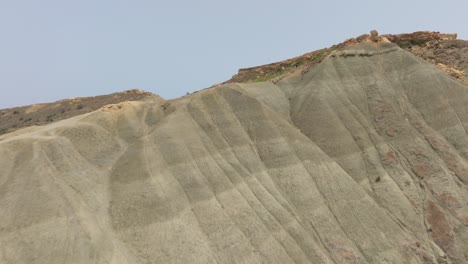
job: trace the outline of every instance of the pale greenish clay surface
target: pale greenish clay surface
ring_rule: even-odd
[[[0,136],[0,263],[310,263],[468,263],[468,88],[438,69],[391,44],[364,43],[333,55],[304,75],[287,77],[277,83],[231,84],[203,91],[168,102],[156,96],[140,102],[126,102],[42,127],[31,128]]]

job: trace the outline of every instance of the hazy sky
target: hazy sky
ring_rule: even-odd
[[[135,88],[147,90],[169,99],[227,80],[241,68],[275,62],[338,43],[348,38],[367,33],[372,29],[377,29],[381,34],[411,32],[419,30],[428,30],[459,33],[459,38],[468,40],[468,0],[390,1],[356,1],[242,0],[191,0],[146,0],[0,0],[0,108],[42,102],[49,102],[65,98],[105,94]]]

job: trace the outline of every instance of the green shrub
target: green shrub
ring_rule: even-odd
[[[264,82],[275,78],[283,74],[285,70],[279,69],[277,71],[271,74],[265,75],[266,76],[261,76],[255,79],[255,82]]]
[[[318,59],[322,58],[325,53],[325,50],[321,50],[321,51],[316,52],[313,56],[314,59]]]
[[[411,46],[412,44],[411,43],[407,41],[402,41],[404,42],[400,42],[399,45],[401,48],[405,48]]]

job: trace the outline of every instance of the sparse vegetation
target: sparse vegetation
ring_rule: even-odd
[[[49,122],[53,122],[54,120],[55,115],[56,117],[56,113],[49,115],[46,117],[46,121]]]
[[[280,69],[275,72],[275,73],[268,75],[257,77],[255,80],[255,82],[262,82],[271,80],[277,77],[278,77],[284,73],[284,70]]]
[[[292,72],[301,67],[306,67],[308,68],[321,62],[325,57],[333,51],[340,47],[338,45],[334,45],[330,47],[309,53],[303,55],[292,59],[277,63],[274,63],[262,66],[239,70],[239,73],[227,82],[261,82],[270,80]]]
[[[402,48],[406,48],[411,46],[411,43],[407,41],[404,41],[397,44]]]
[[[320,60],[324,58],[324,56],[328,54],[337,48],[335,45],[329,48],[316,51],[307,56],[303,56],[293,59],[293,61],[285,65],[283,64],[279,64],[275,67],[259,74],[255,78],[254,82],[262,82],[274,79],[284,74],[286,74],[292,71],[296,68],[309,63],[313,63]]]
[[[290,64],[291,67],[298,67],[304,64],[305,63],[305,59],[303,58],[301,58],[295,61]]]
[[[314,59],[318,59],[322,58],[325,53],[326,50],[324,49],[325,50],[321,50],[315,53],[313,56]]]
[[[420,46],[426,43],[428,41],[421,39],[412,39],[411,42],[412,45],[415,45]]]
[[[132,90],[125,93],[119,93],[94,97],[78,98],[79,102],[75,99],[71,100],[63,100],[53,103],[30,106],[18,107],[7,109],[1,109],[0,114],[0,134],[9,133],[24,127],[36,125],[44,125],[88,112],[96,110],[103,106],[110,104],[116,104],[125,101],[141,100],[151,94],[150,93]]]
[[[306,72],[319,63],[327,56],[336,50],[344,48],[351,45],[354,45],[368,39],[372,39],[376,42],[380,41],[383,37],[403,48],[408,48],[416,45],[423,46],[435,39],[452,39],[457,37],[452,34],[441,34],[433,32],[417,32],[409,34],[391,35],[384,35],[380,36],[376,30],[372,30],[369,35],[366,34],[354,39],[350,39],[331,47],[318,50],[288,60],[250,68],[240,69],[238,73],[224,83],[229,83],[236,82],[240,83],[251,82],[260,82],[270,80],[289,73],[296,71],[296,68],[303,67],[303,72]],[[282,70],[280,74],[278,74],[278,70]]]

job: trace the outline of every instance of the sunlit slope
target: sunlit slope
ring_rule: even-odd
[[[359,45],[336,53],[304,75],[286,78],[278,83],[229,84],[171,101],[156,98],[108,106],[94,112],[41,127],[20,131],[0,137],[0,263],[467,263],[468,219],[468,137],[465,128],[468,124],[468,105],[467,88],[435,67],[392,45],[379,43]]]

